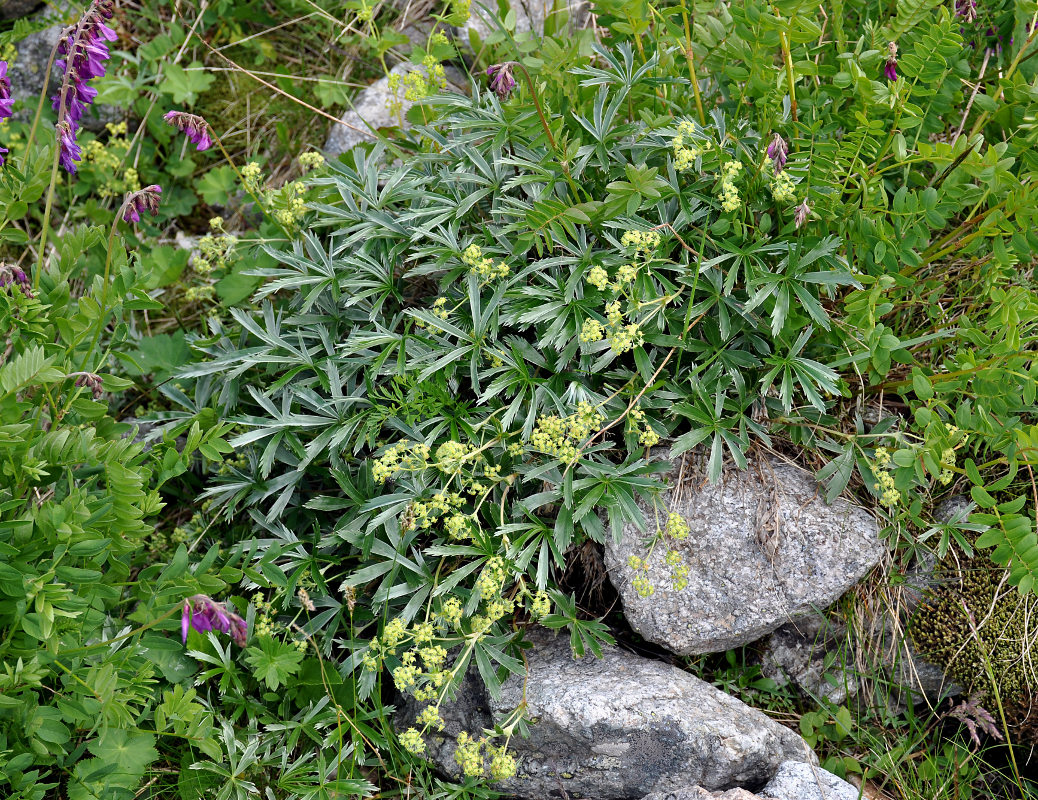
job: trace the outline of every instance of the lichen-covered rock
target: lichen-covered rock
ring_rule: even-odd
[[[639,657],[615,647],[606,647],[602,658],[573,659],[567,639],[539,633],[530,635],[535,646],[526,652],[528,677],[512,676],[504,683],[499,700],[489,696],[475,670],[466,677],[456,700],[440,708],[447,729],[427,738],[427,754],[442,772],[455,777],[461,773],[454,759],[457,735],[463,730],[476,737],[524,701],[531,721],[529,739],[514,737],[509,747],[518,763],[517,776],[494,786],[505,793],[532,800],[567,797],[606,800],[641,797],[650,792],[670,792],[694,785],[714,790],[766,783],[782,761],[815,758],[802,737],[731,696],[673,666]],[[417,704],[408,701],[401,710],[401,727],[409,726],[419,712]]]
[[[342,116],[338,124],[333,125],[324,146],[325,155],[334,158],[348,152],[361,143],[375,141],[377,137],[372,132],[384,128],[399,126],[406,129],[411,126],[406,117],[407,111],[415,104],[402,96],[403,88],[396,92],[391,90],[390,76],[386,76],[374,82],[358,94],[353,103],[353,108]],[[448,91],[463,92],[466,78],[458,71],[452,68],[446,71]],[[390,70],[390,75],[396,75],[401,81],[406,74],[419,68],[412,64],[398,64]],[[395,100],[399,102],[399,112],[394,111],[391,107]]]
[[[781,764],[777,772],[760,793],[761,797],[771,800],[859,800],[861,793],[857,787],[817,766],[797,761],[788,761]]]
[[[5,20],[16,19],[28,15],[36,9],[42,4],[41,0],[0,0],[0,20]]]
[[[621,542],[607,541],[604,558],[612,581],[622,597],[625,618],[640,635],[681,655],[720,651],[755,641],[787,622],[829,606],[876,565],[885,550],[874,518],[864,509],[839,498],[831,505],[824,501],[821,488],[808,472],[770,457],[753,458],[746,470],[728,472],[717,485],[708,483],[703,477],[698,454],[689,453],[675,459],[667,477],[669,485],[654,507],[642,504],[651,536],[666,529],[669,513],[677,514],[688,525],[688,537],[679,540],[666,536],[647,554],[645,533],[632,524],[625,526]],[[672,583],[675,567],[666,561],[674,550],[688,570],[687,586],[680,588]],[[651,595],[635,581],[641,575],[653,586]],[[632,567],[632,556],[648,564],[647,572]]]

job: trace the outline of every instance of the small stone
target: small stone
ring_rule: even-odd
[[[674,459],[666,479],[669,485],[654,505],[638,502],[648,522],[649,536],[666,528],[669,514],[676,513],[689,528],[686,539],[664,539],[648,554],[645,533],[632,524],[625,525],[621,542],[606,541],[604,559],[612,581],[620,593],[627,622],[643,637],[680,655],[722,651],[754,641],[792,620],[828,607],[874,567],[885,552],[874,517],[863,508],[838,498],[831,506],[824,501],[822,488],[806,470],[768,457],[751,458],[748,469],[728,471],[716,485],[706,482],[700,454],[690,453]],[[665,561],[673,549],[688,571],[686,587],[675,587],[672,577],[674,567]],[[632,556],[649,563],[647,571],[631,568]],[[650,582],[651,594],[634,579]],[[667,451],[660,447],[652,455],[665,458]]]
[[[783,760],[815,760],[806,742],[797,734],[735,698],[673,666],[628,653],[616,647],[605,647],[602,658],[573,659],[567,638],[540,631],[528,631],[533,648],[524,652],[529,676],[509,676],[496,700],[489,695],[474,668],[466,677],[456,699],[440,707],[447,728],[442,736],[426,736],[429,759],[446,775],[457,778],[460,770],[454,760],[456,736],[463,730],[476,737],[525,701],[528,716],[537,720],[529,725],[530,738],[513,737],[509,747],[518,764],[517,777],[494,785],[497,790],[528,800],[565,797],[610,800],[641,797],[653,791],[666,794],[697,786],[713,791],[766,783]],[[412,724],[421,708],[410,699],[403,706],[398,723],[402,729]]]
[[[858,788],[838,777],[815,765],[794,761],[787,761],[780,765],[777,772],[760,793],[761,797],[773,800],[860,800],[862,794]]]

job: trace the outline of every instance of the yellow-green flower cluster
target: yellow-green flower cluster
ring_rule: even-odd
[[[444,625],[456,628],[461,622],[463,610],[462,605],[459,599],[455,597],[449,597],[443,603],[440,609],[439,615]]]
[[[503,262],[494,263],[492,259],[483,257],[481,249],[477,244],[470,244],[462,254],[462,262],[470,267],[471,272],[482,278],[489,279],[506,277],[510,272],[509,266]]]
[[[472,448],[464,443],[451,440],[444,443],[437,449],[435,466],[443,473],[449,475],[457,474],[462,468],[466,460],[472,454]]]
[[[517,768],[514,758],[509,754],[504,746],[496,747],[485,738],[475,739],[463,730],[457,737],[454,758],[466,777],[489,777],[496,781],[505,780],[514,776]],[[489,770],[484,773],[484,747],[486,756],[490,761]]]
[[[796,200],[795,185],[787,170],[773,175],[771,182],[771,190],[772,196],[775,202],[785,204]]]
[[[687,523],[681,515],[675,512],[671,512],[668,517],[665,531],[667,536],[676,540],[683,540],[687,538],[689,534],[689,528]]]
[[[392,114],[401,114],[405,101],[411,103],[435,94],[447,86],[445,69],[433,55],[427,55],[422,62],[423,69],[411,70],[405,73],[393,72],[388,75],[389,98],[386,104]]]
[[[204,286],[192,286],[187,288],[184,294],[184,300],[190,303],[201,302],[207,302],[212,301],[215,295],[215,290],[213,286],[206,285]]]
[[[483,760],[481,749],[484,739],[474,740],[467,732],[461,731],[457,738],[454,759],[466,777],[481,777],[483,773]]]
[[[673,148],[675,164],[675,169],[680,172],[691,169],[703,151],[701,146],[693,139],[695,130],[694,125],[687,120],[679,123],[677,135],[673,138],[671,143]]]
[[[742,165],[739,161],[733,160],[724,164],[722,168],[722,180],[719,198],[723,212],[730,212],[740,208],[741,202],[735,182],[735,178],[742,171]]]
[[[128,124],[124,121],[117,123],[107,123],[106,127],[109,137],[106,144],[96,139],[85,143],[82,148],[82,161],[96,166],[104,179],[97,190],[102,197],[111,197],[141,190],[141,184],[137,170],[131,166],[124,166],[132,143],[128,137]]]
[[[197,274],[203,277],[208,276],[214,269],[227,270],[229,266],[234,260],[237,238],[232,235],[224,233],[205,235],[198,240],[199,253],[192,258],[192,267]],[[215,231],[219,231],[223,223],[223,218],[215,217],[210,220],[210,225]]]
[[[257,592],[253,598],[253,603],[256,608],[257,613],[254,630],[255,635],[261,637],[269,637],[274,635],[275,629],[275,624],[272,618],[273,606],[262,594]]]
[[[632,585],[640,597],[647,598],[654,594],[655,588],[649,580],[647,574],[650,568],[648,559],[643,559],[635,555],[631,555],[628,559],[628,566],[637,573],[632,580]]]
[[[530,610],[531,616],[537,619],[547,616],[551,611],[551,604],[549,596],[546,592],[540,591],[533,599],[531,603]]]
[[[647,256],[655,252],[659,245],[661,240],[660,232],[654,231],[647,231],[629,230],[624,232],[621,238],[621,243],[624,247],[633,248],[635,254],[641,253]]]
[[[606,306],[607,325],[606,336],[613,352],[620,355],[643,343],[643,335],[637,322],[625,324],[619,301],[615,299]]]
[[[260,165],[256,162],[248,162],[241,170],[241,175],[247,190],[254,193],[258,190],[262,173]]]
[[[640,409],[635,408],[630,411],[629,416],[631,430],[639,433],[639,442],[644,446],[651,447],[658,443],[660,438],[653,428],[645,422],[645,413]]]
[[[494,556],[488,559],[476,583],[483,599],[488,601],[497,596],[502,589],[507,575],[504,560],[499,556]]]
[[[425,742],[422,736],[415,728],[411,727],[398,736],[400,744],[409,752],[415,755],[420,755],[424,754],[426,747]]]
[[[321,153],[314,151],[303,152],[299,157],[299,162],[301,167],[305,170],[317,169],[325,165],[325,158]]]
[[[306,212],[306,204],[304,198],[306,187],[301,181],[294,181],[284,185],[278,192],[270,194],[266,199],[267,205],[278,206],[273,212],[274,219],[288,229],[294,226],[302,219]]]
[[[403,471],[417,471],[427,468],[429,464],[430,448],[426,445],[421,443],[417,444],[405,440],[392,446],[384,452],[382,456],[376,460],[373,469],[373,477],[376,483],[382,484],[388,479]]]
[[[896,487],[893,475],[888,471],[881,469],[876,473],[877,481],[872,488],[880,494],[880,502],[884,505],[890,507],[896,506],[901,500],[901,493]],[[877,466],[879,466],[879,461],[877,460]]]
[[[578,445],[600,426],[604,419],[600,411],[590,403],[581,402],[575,413],[562,419],[553,415],[538,418],[536,427],[530,438],[530,446],[536,450],[556,457],[565,463],[572,464],[579,459]]]
[[[600,265],[595,265],[587,272],[586,280],[589,284],[600,290],[604,290],[608,287],[610,282],[607,271]]]

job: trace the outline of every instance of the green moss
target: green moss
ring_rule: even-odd
[[[949,555],[943,566],[950,576],[921,604],[912,621],[911,634],[916,647],[925,659],[944,668],[947,674],[968,692],[980,692],[994,714],[996,690],[1011,723],[1027,719],[1034,704],[1035,662],[1029,648],[1036,643],[1035,622],[1038,599],[1031,595],[1023,597],[1004,581],[1004,571],[993,568],[985,553],[967,559],[961,552]],[[1038,732],[1032,723],[1030,737]]]

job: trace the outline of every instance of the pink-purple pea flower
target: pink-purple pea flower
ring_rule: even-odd
[[[780,134],[775,133],[773,139],[769,144],[767,150],[767,156],[772,160],[776,174],[782,172],[787,160],[788,148],[787,144]]]
[[[95,0],[77,23],[64,31],[58,49],[60,57],[55,63],[64,73],[62,87],[52,100],[53,107],[58,114],[59,156],[62,165],[69,173],[75,173],[81,156],[76,137],[81,120],[87,108],[96,98],[98,91],[87,82],[105,74],[109,55],[108,42],[116,41],[118,35],[106,23],[114,14],[114,0]]]
[[[153,216],[157,216],[161,198],[162,188],[158,185],[150,185],[138,191],[129,194],[124,205],[123,219],[128,223],[135,223],[140,221],[140,215],[146,211]]]
[[[12,265],[5,265],[0,262],[0,288],[4,288],[11,285],[17,285],[27,297],[32,297],[31,283],[25,272],[19,267]]]
[[[8,65],[6,61],[0,61],[0,120],[6,119],[12,116],[13,112],[13,105],[14,101],[11,95],[11,84],[8,75]]]
[[[197,151],[204,151],[213,145],[213,141],[208,123],[202,117],[182,111],[171,111],[164,115],[164,120],[185,133],[188,139],[196,145]]]
[[[898,79],[897,70],[897,44],[891,41],[888,46],[888,56],[885,62],[884,69],[884,73],[886,78],[891,81],[895,81]]]
[[[181,619],[182,640],[186,645],[188,632],[190,628],[202,633],[210,631],[218,631],[230,635],[233,641],[243,648],[247,642],[247,625],[240,616],[205,595],[197,594],[185,600]]]
[[[801,204],[795,207],[794,214],[794,218],[795,228],[798,229],[804,225],[809,218],[811,210],[806,198]]]
[[[490,87],[498,96],[503,101],[507,99],[516,86],[516,82],[513,75],[514,62],[504,62],[504,63],[493,65],[487,68],[487,74],[489,78]]]

